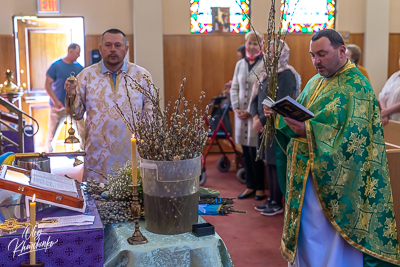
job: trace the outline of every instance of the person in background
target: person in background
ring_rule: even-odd
[[[389,119],[397,121],[400,121],[400,71],[397,71],[388,79],[378,97],[381,110],[381,114],[383,126],[387,124]],[[400,65],[400,58],[399,60],[399,67]]]
[[[363,75],[370,81],[370,79],[368,73],[366,69],[360,65],[358,63],[361,57],[361,51],[360,47],[354,44],[350,44],[346,46],[346,57],[352,62],[353,62]]]
[[[314,113],[314,117],[304,122],[277,115],[275,126],[278,134],[283,134],[291,139],[285,146],[287,154],[287,182],[284,227],[281,243],[281,251],[284,258],[289,262],[289,266],[303,267],[338,266],[344,267],[363,266],[385,266],[400,265],[400,255],[389,173],[379,107],[374,91],[366,78],[345,56],[346,48],[343,40],[339,33],[331,29],[325,29],[314,34],[310,43],[310,55],[318,74],[311,78],[297,100],[301,104]],[[269,109],[264,105],[264,111]]]
[[[124,113],[131,113],[129,100],[136,109],[141,109],[145,112],[152,112],[152,107],[150,101],[145,96],[124,83],[124,76],[128,75],[134,78],[142,87],[147,88],[147,83],[145,75],[151,80],[151,75],[147,70],[135,64],[124,60],[129,47],[127,41],[126,36],[120,29],[109,29],[102,34],[99,50],[102,57],[101,61],[86,68],[78,75],[75,84],[70,93],[74,101],[72,106],[68,106],[69,112],[73,114],[76,119],[81,119],[85,111],[87,112],[86,125],[86,153],[84,167],[83,180],[95,180],[103,183],[107,174],[111,175],[122,167],[131,157],[131,150],[130,143],[131,135],[122,119],[116,110],[116,103]],[[130,92],[128,98],[126,91]]]
[[[231,86],[232,84],[232,80],[229,80],[228,82],[224,84],[223,89],[223,94],[224,96],[228,96],[230,100],[230,94],[229,96]],[[237,50],[237,54],[238,60],[245,58],[246,54],[245,49],[245,45],[241,45]]]
[[[65,109],[64,101],[66,96],[66,91],[64,87],[66,79],[72,74],[76,76],[82,71],[83,67],[76,61],[80,55],[80,45],[73,43],[69,45],[67,54],[64,58],[57,60],[51,64],[50,68],[47,70],[45,84],[45,89],[50,98],[50,111],[49,116],[48,129],[45,141],[45,152],[52,152],[54,148],[53,139],[57,138],[67,117],[67,113]],[[85,126],[84,119],[79,120],[73,120],[73,126],[77,131],[79,136],[81,149],[84,149],[84,141],[82,137],[84,137]]]
[[[282,178],[278,179],[277,166],[275,159],[275,150],[279,153],[284,153],[274,139],[272,144],[272,139],[264,148],[266,153],[261,152],[261,154],[266,161],[266,170],[268,187],[270,195],[266,202],[255,207],[256,210],[261,212],[261,215],[272,216],[283,212],[282,201],[284,190],[281,190],[281,187],[279,182],[280,179],[284,183],[286,178],[284,172],[281,174]],[[277,101],[289,95],[291,97],[295,99],[300,94],[301,81],[301,77],[291,65],[288,65],[290,49],[286,43],[281,39],[282,46],[282,50],[278,65],[278,89],[275,101]],[[260,141],[261,141],[261,135],[267,122],[267,117],[264,115],[262,102],[266,97],[266,93],[268,90],[268,86],[265,74],[260,85],[260,83],[256,82],[253,87],[253,99],[251,103],[251,110],[253,121],[253,128],[257,133]],[[269,57],[274,58],[275,48],[274,43],[272,43]],[[286,166],[280,166],[281,170],[286,170]],[[260,147],[260,142],[257,146]],[[283,185],[282,189],[286,188]]]
[[[245,45],[241,45],[237,50],[237,54],[238,60],[240,60],[246,57],[246,50]]]
[[[252,88],[257,79],[256,75],[261,73],[263,66],[262,55],[263,57],[263,36],[257,32],[250,32],[245,35],[245,40],[246,57],[238,61],[236,65],[231,88],[231,100],[232,108],[235,114],[235,142],[241,145],[243,151],[242,158],[245,171],[247,188],[242,194],[238,196],[238,199],[244,199],[255,195],[255,200],[261,200],[265,199],[264,188],[264,164],[262,160],[256,160],[257,152],[257,136],[252,126],[252,117],[250,111],[250,107]]]

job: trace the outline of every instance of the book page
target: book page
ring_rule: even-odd
[[[270,108],[274,105],[274,101],[269,97],[267,96],[262,102],[262,104]]]
[[[7,180],[21,184],[25,185],[29,185],[29,177],[24,174],[24,173],[19,172],[9,169],[6,172],[4,179]]]
[[[34,185],[45,188],[60,191],[72,192],[78,194],[77,190],[76,185],[74,180],[64,177],[45,172],[40,171],[33,169],[31,171],[31,184]]]

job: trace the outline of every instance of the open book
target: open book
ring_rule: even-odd
[[[73,210],[84,212],[85,204],[84,195],[79,183],[75,180],[60,176],[36,170],[26,170],[12,166],[6,165],[2,165],[0,168],[0,189],[6,190],[21,194],[26,195],[26,198],[30,198],[35,195],[38,202],[40,202]]]
[[[66,194],[76,197],[78,196],[77,186],[76,188],[75,180],[57,175],[37,170],[33,169],[31,171],[31,177],[30,184],[33,185]]]
[[[287,117],[303,122],[309,119],[314,117],[314,114],[309,110],[295,100],[289,96],[287,96],[275,102],[270,98],[267,95],[267,98],[263,100],[262,104],[272,109],[276,112],[284,117]]]

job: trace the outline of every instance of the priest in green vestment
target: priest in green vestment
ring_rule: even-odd
[[[279,160],[287,160],[286,183],[286,201],[281,251],[285,259],[298,267],[329,266],[385,266],[400,265],[399,246],[385,146],[379,107],[375,94],[369,82],[351,62],[346,59],[346,49],[342,37],[335,30],[322,30],[314,35],[310,43],[310,52],[313,63],[318,72],[307,84],[297,101],[314,113],[314,118],[304,122],[278,116],[276,122],[277,135],[284,134],[289,142],[281,145],[287,148],[285,158]],[[312,215],[307,209],[313,209],[322,215]],[[326,226],[321,226],[320,220],[326,220]],[[327,227],[318,233],[316,227]],[[331,237],[324,237],[331,230]],[[315,200],[310,199],[311,195],[315,195]]]

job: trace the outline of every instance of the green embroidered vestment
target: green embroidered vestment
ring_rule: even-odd
[[[296,252],[302,207],[308,174],[311,172],[321,205],[328,219],[345,240],[360,251],[382,260],[400,265],[400,257],[393,203],[388,167],[379,107],[375,94],[369,82],[349,60],[333,77],[325,78],[317,74],[307,84],[297,101],[314,113],[315,117],[305,122],[307,138],[296,135],[287,125],[281,116],[277,117],[276,128],[282,133],[291,138],[287,148],[286,208],[281,250],[284,257],[293,264]]]

